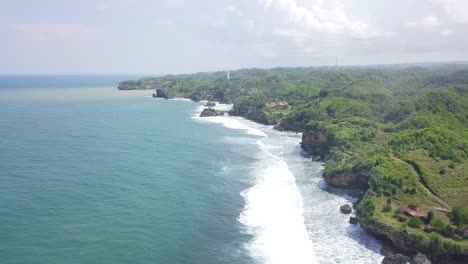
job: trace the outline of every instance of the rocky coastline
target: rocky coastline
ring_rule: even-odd
[[[468,258],[464,255],[449,254],[439,255],[432,255],[430,251],[422,250],[417,241],[399,230],[395,230],[387,226],[368,219],[358,213],[356,217],[350,223],[359,223],[362,228],[367,232],[382,241],[391,245],[396,250],[391,254],[387,254],[382,263],[419,263],[424,264],[431,263],[468,263]],[[321,161],[325,160],[335,142],[335,136],[331,133],[327,133],[320,131],[308,130],[310,131],[294,131],[297,132],[303,132],[301,146],[306,152],[312,156],[314,161]],[[363,171],[341,172],[325,177],[325,181],[332,187],[348,189],[360,189],[367,192],[369,176],[368,171],[362,170]],[[236,111],[235,107],[232,111],[222,111],[216,110],[207,105],[200,114],[200,117],[221,116],[227,113],[233,116],[239,116],[255,122],[267,125],[274,125],[274,129],[281,131],[288,130],[295,130],[287,126],[279,123],[273,124],[266,119],[264,113],[245,113]],[[143,90],[146,89],[154,89],[154,87],[149,88],[140,86],[136,84],[121,83],[118,90],[132,90],[132,88]],[[171,99],[161,88],[156,88],[161,92],[159,96],[154,96],[159,98]],[[186,98],[193,100],[192,98]]]

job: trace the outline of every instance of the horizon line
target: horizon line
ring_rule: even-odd
[[[439,61],[417,62],[406,62],[390,63],[368,64],[346,64],[335,66],[337,65],[320,65],[298,66],[283,66],[261,67],[248,67],[232,69],[197,71],[186,72],[172,73],[0,73],[0,76],[120,76],[124,75],[145,76],[155,76],[178,75],[185,75],[203,73],[209,73],[230,71],[233,72],[241,70],[257,69],[264,70],[268,70],[280,68],[341,68],[364,67],[372,67],[393,66],[416,65],[423,65],[446,64],[452,65],[459,64],[468,64],[468,60],[461,60],[457,61]]]

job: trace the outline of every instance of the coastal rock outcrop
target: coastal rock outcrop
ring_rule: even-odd
[[[301,145],[304,150],[315,156],[320,156],[324,160],[325,155],[329,152],[332,146],[334,139],[334,135],[332,134],[314,131],[307,131],[303,133]]]
[[[417,255],[412,258],[409,262],[409,264],[431,264],[431,262],[424,254],[418,253]]]
[[[216,106],[216,102],[210,101],[209,100],[205,106],[206,107],[215,107]]]
[[[160,98],[168,99],[169,98],[163,90],[162,88],[158,88],[157,87],[156,92],[157,93],[153,94],[153,97]]]
[[[419,253],[413,257],[409,257],[401,254],[393,254],[385,257],[381,263],[384,264],[408,264],[406,263],[413,264],[431,264],[431,261],[423,254]]]
[[[381,264],[407,264],[410,259],[409,257],[399,254],[395,254],[387,256],[382,260]]]
[[[341,213],[346,214],[350,214],[352,211],[352,207],[350,205],[346,204],[344,206],[343,204],[340,208]]]
[[[363,218],[358,215],[357,219],[360,225],[364,230],[373,235],[377,237],[382,239],[389,240],[394,247],[401,252],[408,254],[414,254],[418,253],[418,248],[415,242],[407,239],[403,231],[394,230],[387,226],[373,223],[373,224],[370,223]]]
[[[367,184],[369,176],[367,172],[341,172],[332,176],[326,177],[325,180],[329,185],[334,187],[352,189],[359,188],[363,188],[367,187]]]
[[[222,111],[216,110],[212,108],[203,108],[205,109],[201,112],[200,117],[205,117],[216,116],[220,116],[224,115],[224,112]]]
[[[350,216],[349,221],[350,224],[356,225],[357,224],[357,220],[356,217],[352,216]]]

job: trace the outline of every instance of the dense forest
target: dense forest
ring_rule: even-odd
[[[361,223],[382,229],[388,229],[409,241],[420,251],[433,255],[447,254],[468,255],[468,242],[467,238],[468,216],[468,64],[443,65],[420,66],[328,67],[254,69],[231,71],[229,80],[224,72],[175,75],[121,82],[119,89],[158,89],[161,96],[169,98],[184,97],[197,101],[204,100],[233,104],[231,115],[242,116],[261,123],[275,125],[276,129],[303,132],[302,147],[315,159],[325,162],[324,176],[331,185],[348,188],[357,187],[366,189],[366,193],[357,207],[358,217]],[[403,207],[413,204],[428,213],[424,218],[404,216]]]

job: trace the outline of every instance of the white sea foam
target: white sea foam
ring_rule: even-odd
[[[220,124],[227,128],[246,131],[247,134],[252,135],[263,137],[268,137],[268,135],[259,129],[250,126],[243,122],[237,118],[226,116],[203,117],[199,117],[199,115],[203,110],[204,106],[199,106],[194,114],[193,112],[192,118],[197,120],[214,123]],[[223,105],[222,107],[228,108],[231,105]]]
[[[254,174],[258,178],[255,185],[241,193],[246,203],[243,211],[238,219],[254,237],[247,245],[247,249],[253,257],[258,259],[265,263],[281,264],[286,263],[318,263],[311,240],[310,241],[304,222],[302,197],[296,184],[294,174],[289,170],[288,165],[280,156],[275,155],[282,148],[263,143],[260,139],[256,144],[262,149],[259,164],[255,164]]]
[[[186,98],[172,98],[169,100],[183,101],[192,101],[190,99]]]

